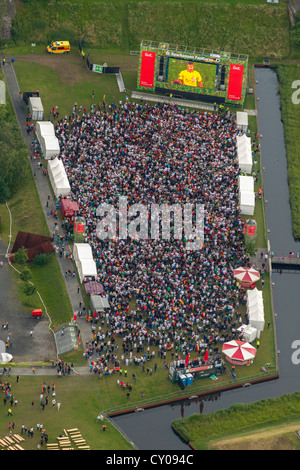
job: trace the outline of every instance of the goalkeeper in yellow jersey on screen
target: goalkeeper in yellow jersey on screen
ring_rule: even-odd
[[[191,60],[187,65],[187,69],[183,70],[179,73],[178,79],[171,82],[171,84],[177,84],[189,86],[198,86],[202,88],[203,88],[202,78],[199,72],[194,70],[194,64]]]

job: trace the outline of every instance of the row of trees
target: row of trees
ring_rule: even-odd
[[[0,203],[4,203],[12,197],[16,191],[16,188],[20,189],[28,174],[29,166],[27,161],[28,157],[28,152],[25,143],[20,134],[14,114],[9,109],[9,103],[5,106],[0,106]]]
[[[31,282],[32,278],[32,274],[29,268],[26,264],[28,260],[28,255],[26,249],[22,246],[14,255],[14,259],[17,264],[21,266],[25,266],[22,270],[20,274],[20,278],[25,284],[23,291],[27,296],[32,296],[36,293],[37,289],[35,285]],[[31,264],[38,266],[42,266],[48,263],[49,259],[49,255],[43,253],[36,255]]]

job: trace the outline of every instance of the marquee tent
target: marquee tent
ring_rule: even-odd
[[[254,282],[258,281],[260,278],[260,273],[256,270],[252,268],[248,268],[242,267],[234,270],[233,273],[235,278],[244,283],[252,284]]]
[[[241,191],[240,196],[240,208],[241,214],[246,215],[254,215],[255,207],[255,193],[250,191]]]
[[[75,243],[73,251],[74,259],[78,271],[79,277],[81,282],[83,282],[93,279],[97,277],[97,269],[96,264],[93,258],[91,246],[87,243]]]
[[[252,290],[247,290],[247,313],[249,320],[249,325],[254,328],[256,328],[259,332],[263,331],[265,322],[264,317],[264,309],[262,291],[259,291],[256,287]]]
[[[91,246],[87,243],[75,243],[74,245],[73,254],[75,261],[78,259],[93,259]]]
[[[238,365],[242,365],[249,364],[250,361],[253,360],[256,354],[256,349],[250,344],[248,342],[236,340],[232,340],[223,344],[222,348],[222,352],[223,352],[226,358],[230,363]]]
[[[246,136],[246,134],[242,134],[244,135],[238,136],[236,138],[237,152],[237,156],[239,167],[242,172],[246,172],[248,174],[252,173],[252,159],[251,142],[251,138]]]
[[[41,99],[42,98],[38,97],[31,96],[29,99],[28,105],[30,114],[32,115],[32,120],[36,121],[39,120],[43,120],[44,118],[44,111]]]
[[[44,158],[48,160],[58,156],[60,152],[60,147],[58,138],[55,136],[47,135],[43,135],[45,136],[41,136],[40,146]]]
[[[62,161],[57,158],[48,161],[48,173],[49,177],[52,187],[53,191],[57,197],[62,196],[67,196],[71,191],[70,185],[63,165]]]
[[[247,132],[248,130],[248,113],[246,112],[237,111],[236,116],[237,129],[243,132]]]
[[[240,175],[238,181],[239,189],[239,193],[240,209],[242,214],[249,215],[254,215],[255,205],[254,180],[252,176]]]
[[[244,175],[239,175],[239,182],[238,180],[239,188],[239,192],[246,191],[254,192],[254,179],[252,176]]]
[[[249,343],[250,343],[255,340],[255,339],[257,336],[257,329],[252,327],[248,325],[244,330],[243,333],[243,340]]]
[[[41,140],[42,136],[51,136],[55,137],[55,131],[53,123],[50,121],[37,121],[36,123],[35,130],[36,136],[40,144],[41,144]]]
[[[97,277],[97,270],[95,261],[92,259],[80,259],[82,260],[77,260],[76,265],[78,272],[81,283],[86,281],[94,278]]]
[[[90,300],[90,304],[92,312],[98,312],[96,313],[102,312],[106,309],[110,307],[107,297],[103,297],[99,295],[91,295]]]

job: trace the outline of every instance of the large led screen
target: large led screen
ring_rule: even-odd
[[[171,84],[176,84],[192,87],[201,93],[201,88],[208,90],[214,90],[217,72],[217,65],[179,59],[169,58],[167,66],[167,82]]]

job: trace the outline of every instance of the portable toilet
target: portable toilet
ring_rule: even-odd
[[[186,376],[187,380],[187,385],[192,385],[193,381],[193,375],[190,373],[189,372]]]
[[[181,374],[180,373],[179,378],[185,387],[187,384],[187,376],[185,374]]]

